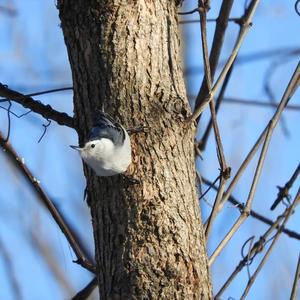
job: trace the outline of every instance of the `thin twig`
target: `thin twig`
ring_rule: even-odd
[[[251,100],[238,98],[232,97],[223,97],[222,100],[225,104],[229,104],[251,106],[255,106],[269,108],[277,108],[279,104],[279,102],[274,100],[273,103],[269,102],[265,102],[264,100]],[[292,104],[290,104],[285,107],[285,110],[289,110],[298,111],[300,110],[300,105]],[[196,96],[192,95],[188,95],[188,99],[192,100],[196,98]],[[218,99],[216,102],[216,112],[217,110]],[[224,84],[226,79],[225,77]],[[223,89],[221,89],[220,94],[222,90]],[[223,84],[222,87],[224,86]]]
[[[282,231],[285,224],[292,213],[295,207],[299,203],[300,197],[300,189],[299,189],[295,198],[291,206],[287,207],[285,211],[282,215],[278,217],[276,221],[260,238],[253,246],[250,251],[248,256],[243,258],[239,263],[235,269],[215,296],[215,299],[220,299],[220,297],[236,276],[243,268],[247,264],[249,257],[252,259],[259,253],[263,250],[265,245],[268,240],[268,238],[276,227],[278,230],[273,240],[272,245],[270,245],[268,252],[270,251],[277,240],[279,235]],[[255,273],[252,277],[257,275],[267,257],[268,257],[269,253],[267,255],[265,259],[262,263],[258,268]],[[250,278],[248,283],[254,280]],[[282,224],[282,220],[284,220]]]
[[[95,274],[95,266],[87,259],[87,255],[84,253],[79,244],[73,233],[53,203],[43,190],[39,182],[33,175],[24,162],[18,155],[9,142],[5,142],[5,141],[0,131],[0,145],[5,151],[11,159],[12,162],[28,181],[38,197],[37,197],[46,207],[65,236],[73,250],[77,258],[75,262]]]
[[[263,88],[268,99],[270,103],[275,103],[275,96],[274,91],[273,91],[271,82],[274,74],[276,74],[275,70],[276,71],[280,65],[286,65],[287,60],[290,60],[294,58],[292,57],[288,56],[284,58],[280,57],[277,61],[271,61],[270,65],[265,72],[263,83]],[[285,137],[289,137],[289,131],[286,125],[285,117],[283,115],[280,120],[280,124]]]
[[[199,200],[200,200],[205,197],[205,195],[209,192],[211,188],[215,187],[215,183],[220,179],[220,174],[212,183],[203,194],[200,195]],[[197,171],[197,176],[200,180],[201,178],[198,172]],[[218,189],[219,188],[215,188],[217,192]]]
[[[286,183],[284,187],[277,186],[277,187],[279,190],[276,200],[275,200],[270,209],[273,210],[274,210],[281,201],[285,198],[289,198],[289,191],[292,186],[300,173],[300,164],[298,164],[298,167],[297,167],[289,181]]]
[[[224,103],[228,103],[245,105],[256,106],[260,106],[270,108],[277,108],[279,104],[280,103],[272,102],[274,103],[269,102],[265,102],[256,100],[252,100],[240,99],[228,97],[224,97],[223,99]],[[300,110],[300,105],[294,105],[290,104],[285,107],[285,110],[293,110],[297,111]]]
[[[95,276],[89,283],[86,287],[85,287],[72,298],[71,300],[84,300],[88,298],[93,291],[97,286],[97,279]]]
[[[218,209],[220,211],[230,195],[231,195],[233,190],[246,168],[254,156],[264,139],[267,133],[269,125],[267,125],[250,151],[241,165],[226,191]],[[300,62],[298,62],[297,66],[294,72],[284,93],[278,107],[271,120],[274,126],[276,126],[281,115],[283,110],[284,110],[290,99],[293,95],[300,82]]]
[[[282,232],[282,230],[286,224],[290,217],[294,211],[294,209],[299,202],[300,200],[300,188],[292,205],[285,210],[284,216],[283,214],[284,219],[282,223],[279,227],[272,241],[272,242],[264,256],[259,264],[259,265],[251,277],[248,281],[247,285],[241,297],[241,299],[245,299],[258,274],[264,265],[271,253]]]
[[[11,100],[6,98],[2,99],[0,99],[0,102],[7,102],[9,103],[8,108],[1,106],[0,107],[1,108],[7,111],[8,126],[7,127],[7,136],[5,140],[5,142],[9,140],[11,124],[11,120],[10,116],[11,114],[18,118],[20,118],[32,112],[31,108],[26,112],[20,115],[18,115],[11,110],[12,104]],[[63,88],[59,88],[47,90],[30,94],[24,95],[26,97],[30,97],[38,95],[42,95],[52,93],[71,90],[74,88],[70,87],[65,87]],[[47,120],[47,124],[43,124],[44,129],[42,134],[38,141],[38,143],[40,142],[46,133],[47,129],[50,125],[52,120],[46,119]],[[7,88],[7,86],[4,87]]]
[[[255,211],[250,209],[249,213],[251,217],[252,217],[268,225],[273,226],[274,222],[268,218],[260,214]],[[245,206],[244,204],[239,201],[231,195],[228,199],[228,200],[231,204],[242,212],[244,210]],[[290,237],[295,239],[300,240],[300,234],[296,232],[286,228],[284,228],[283,231],[286,235]],[[216,185],[211,181],[203,177],[200,177],[204,184],[205,184],[216,191],[218,189]]]
[[[215,106],[216,114],[220,108],[221,102],[225,99],[223,98],[227,87],[232,73],[233,68],[233,64],[232,66],[227,74],[223,83],[219,94],[216,101],[216,108]],[[201,139],[198,144],[200,151],[204,151],[208,140],[213,123],[212,124],[212,119],[211,117],[207,126]]]
[[[211,80],[213,83],[214,79],[215,73],[217,69],[222,47],[224,42],[224,38],[228,23],[230,13],[233,4],[233,0],[226,1],[222,1],[222,3],[218,17],[214,34],[211,50],[209,60],[210,64]],[[200,103],[207,95],[209,91],[207,85],[205,77],[202,82],[201,87],[197,96],[195,106],[196,108]]]
[[[201,29],[201,38],[202,42],[203,56],[205,68],[205,72],[206,84],[208,88],[209,92],[210,91],[212,82],[211,75],[210,65],[209,61],[208,52],[207,38],[206,29],[206,11],[202,11],[201,13],[200,11]],[[216,117],[216,114],[214,100],[213,98],[210,103],[210,106],[211,118],[214,130],[217,148],[217,151],[221,172],[225,172],[225,171],[227,167],[225,158],[222,144],[219,130]]]
[[[31,97],[39,95],[49,94],[50,93],[54,93],[58,92],[65,91],[73,90],[73,87],[62,87],[64,88],[59,88],[47,90],[39,92],[37,92],[29,94],[24,95],[27,97]]]
[[[6,86],[0,83],[0,96],[11,100],[20,104],[24,107],[30,109],[34,112],[44,117],[44,118],[52,120],[56,122],[60,125],[64,125],[71,128],[75,128],[74,119],[65,113],[59,112],[55,110],[49,105],[45,105],[40,102],[35,100],[29,96],[24,95],[20,93],[10,89]]]
[[[192,116],[188,118],[189,122],[195,121],[212,99],[229,70],[235,59],[237,55],[243,41],[251,25],[251,20],[259,2],[259,0],[252,0],[244,15],[241,19],[243,20],[239,34],[231,54],[226,63],[214,85],[210,92],[204,100],[199,101],[198,105],[196,105],[195,110]]]
[[[217,155],[219,163],[221,170],[221,176],[219,188],[214,203],[212,211],[208,220],[207,226],[205,232],[206,238],[208,238],[215,215],[216,209],[220,200],[223,196],[224,191],[226,182],[229,177],[225,175],[225,171],[227,167],[222,144],[219,130],[216,117],[216,114],[214,100],[213,98],[209,104],[210,106],[211,117],[214,130],[215,137],[217,148]],[[207,40],[206,25],[206,8],[202,8],[204,9],[199,11],[200,15],[201,34],[201,38],[203,53],[203,58],[205,67],[205,71],[206,85],[210,92],[212,82],[211,77],[210,65],[209,60]]]
[[[179,21],[179,24],[192,24],[201,22],[199,21],[201,20],[196,20],[196,19],[194,20],[183,20]],[[228,17],[227,22],[235,22],[233,23],[239,24],[240,20],[240,18],[229,18]],[[219,18],[207,18],[207,22],[218,22],[219,20]]]
[[[300,48],[294,47],[286,47],[282,48],[274,48],[267,50],[258,50],[251,53],[245,54],[239,53],[238,57],[236,57],[235,65],[238,66],[245,64],[256,62],[260,60],[269,60],[273,57],[280,57],[285,58],[286,56],[290,56],[298,59],[300,52]],[[190,66],[184,70],[184,76],[191,76],[199,74],[202,74],[204,69],[203,65],[198,65],[194,66]],[[222,69],[224,65],[225,65],[227,61],[226,59],[222,59],[218,64],[217,69]]]
[[[300,274],[300,254],[299,254],[297,266],[295,275],[294,279],[293,286],[291,293],[290,300],[296,300],[297,295],[298,291],[299,280]]]
[[[51,125],[51,120],[48,120],[47,118],[47,124],[42,124],[42,125],[44,128],[43,132],[38,141],[39,144],[45,135],[49,126]]]
[[[8,100],[9,104],[8,108],[7,109],[7,133],[6,137],[4,141],[7,142],[9,140],[11,127],[11,117],[10,119],[11,108],[12,104],[10,100]]]
[[[183,12],[178,12],[178,15],[187,15],[195,13],[200,11],[201,10],[203,9],[199,7],[196,8],[189,11]]]
[[[254,257],[251,257],[251,249],[253,245],[255,236],[252,236],[246,240],[241,249],[241,254],[243,258],[246,258],[247,262],[246,264],[248,277],[249,278],[251,277],[250,272],[250,266],[253,261]],[[244,251],[246,246],[249,242],[249,247],[247,255],[245,255]]]
[[[226,235],[224,239],[220,242],[216,249],[211,256],[209,260],[209,264],[212,264],[230,240],[234,234],[248,217],[250,213],[249,212],[251,208],[254,197],[259,179],[261,174],[263,165],[266,155],[274,127],[274,124],[270,121],[264,143],[262,148],[257,166],[255,172],[247,199],[245,207],[241,214],[235,223]]]

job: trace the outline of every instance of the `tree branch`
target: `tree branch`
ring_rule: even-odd
[[[269,257],[271,252],[272,251],[282,232],[282,230],[293,213],[294,212],[294,208],[299,204],[300,198],[300,189],[299,189],[294,201],[292,205],[287,208],[282,216],[283,220],[279,227],[275,235],[272,239],[273,239],[271,244],[267,250],[265,254],[254,273],[250,278],[248,281],[247,285],[241,297],[242,300],[245,299],[251,287],[256,279],[258,274],[262,268]]]
[[[215,31],[213,39],[211,51],[209,59],[211,74],[211,80],[213,81],[219,60],[222,47],[224,42],[224,38],[228,23],[230,12],[233,4],[233,0],[223,1],[220,10],[216,25]],[[207,85],[205,77],[202,82],[201,87],[197,96],[196,100],[195,107],[199,106],[200,102],[204,99],[208,92],[209,91]]]
[[[216,100],[216,108],[215,106],[216,113],[216,115],[218,111],[221,104],[224,100],[224,95],[230,79],[232,72],[233,68],[233,64],[226,76],[221,88],[220,92]],[[213,125],[212,118],[210,118],[209,122],[200,141],[198,143],[197,147],[198,147],[200,151],[204,151],[209,137],[212,126]]]
[[[198,105],[196,105],[193,115],[188,118],[189,122],[197,120],[199,116],[214,96],[220,85],[224,79],[233,63],[237,55],[243,41],[251,25],[251,20],[259,2],[259,0],[252,0],[244,15],[241,19],[242,20],[241,24],[241,28],[233,49],[231,54],[209,94],[204,98],[200,99]]]
[[[269,124],[268,124],[261,134],[256,142],[241,165],[239,169],[234,177],[230,183],[229,187],[228,187],[220,204],[218,211],[220,211],[230,195],[245,170],[257,151],[259,147],[265,138],[268,130]],[[293,95],[300,82],[300,61],[298,64],[283,95],[278,107],[271,120],[275,127],[278,122],[283,111],[287,105],[290,99]]]
[[[40,185],[39,181],[35,178],[31,172],[23,162],[22,160],[15,151],[9,142],[6,142],[0,131],[0,146],[4,149],[6,154],[10,157],[12,162],[28,181],[38,197],[39,201],[46,207],[61,230],[65,236],[77,257],[77,261],[74,261],[91,272],[95,274],[95,268],[93,264],[87,259],[87,255],[84,253],[79,244],[78,239],[75,238],[75,235],[66,223],[66,222],[53,203],[43,190]]]
[[[277,187],[279,190],[276,200],[275,200],[270,209],[273,210],[274,210],[281,201],[285,198],[289,198],[289,190],[292,186],[300,173],[300,164],[298,164],[298,167],[297,167],[289,181],[286,183],[284,187],[277,186]]]
[[[294,57],[295,59],[299,57],[300,53],[300,49],[296,47],[286,47],[282,48],[272,49],[261,51],[256,51],[252,53],[245,54],[239,53],[239,56],[236,58],[235,63],[236,67],[241,65],[259,61],[260,60],[268,60],[272,58],[273,57],[285,59],[287,56]],[[187,76],[192,76],[194,75],[203,73],[203,69],[204,69],[203,65],[199,65],[197,66],[192,66],[184,70],[184,75]],[[222,69],[222,68],[226,63],[227,59],[222,59],[218,64],[217,69]]]
[[[269,123],[262,133],[242,164],[234,178],[226,191],[222,200],[219,204],[218,212],[222,209],[223,205],[231,194],[234,187],[238,181],[240,177],[257,150],[260,145],[264,139],[264,143],[256,169],[249,194],[247,200],[245,209],[242,214],[227,234],[223,240],[222,240],[213,254],[211,259],[212,261],[217,257],[236,231],[241,225],[249,215],[249,210],[251,207],[259,176],[260,176],[262,167],[271,136],[280,118],[282,112],[299,85],[300,81],[300,61],[297,66],[282,97],[282,99],[274,115],[271,119]]]
[[[251,248],[248,255],[242,259],[238,265],[218,292],[215,296],[215,299],[220,299],[220,297],[236,276],[250,260],[253,260],[256,255],[262,251],[263,251],[264,247],[267,242],[270,235],[274,229],[278,227],[278,231],[274,237],[272,243],[268,249],[267,252],[253,275],[249,280],[246,288],[243,294],[241,299],[244,299],[244,297],[253,283],[258,273],[261,269],[266,260],[267,259],[286,223],[293,212],[295,207],[299,204],[300,198],[300,189],[299,189],[295,198],[291,206],[287,207],[282,215],[278,217],[276,221],[259,239]]]
[[[254,218],[268,225],[273,226],[274,222],[270,219],[260,214],[255,211],[250,209],[249,211],[249,215]],[[228,200],[231,204],[242,212],[245,208],[245,205],[239,201],[234,197],[231,194]],[[283,228],[283,233],[292,238],[296,239],[300,241],[300,234],[296,232],[286,228]],[[213,182],[203,177],[201,177],[202,182],[210,187],[216,191],[218,189]]]
[[[229,97],[224,97],[223,100],[224,103],[232,104],[236,104],[252,106],[258,106],[270,108],[277,108],[279,104],[278,103],[274,101],[273,103],[269,102],[265,102],[256,100],[251,100],[241,99]],[[292,110],[296,111],[300,110],[300,105],[296,105],[290,104],[285,107],[285,110]]]
[[[16,91],[10,89],[6,86],[0,83],[0,96],[11,100],[20,104],[24,107],[30,109],[34,112],[42,116],[46,119],[56,121],[59,125],[63,125],[75,129],[75,125],[74,118],[70,117],[68,114],[56,111],[49,105],[45,105],[29,96],[24,95]]]
[[[220,183],[212,211],[208,220],[207,225],[205,232],[206,238],[208,238],[209,233],[211,229],[212,223],[214,219],[216,210],[221,199],[222,199],[225,187],[226,182],[229,177],[225,175],[227,174],[227,166],[225,158],[222,144],[218,125],[216,115],[214,99],[212,99],[209,104],[210,108],[211,116],[212,123],[214,130],[215,139],[217,147],[217,155],[221,171]],[[200,17],[201,33],[201,38],[204,64],[205,68],[205,76],[207,88],[210,92],[212,83],[210,65],[209,60],[207,40],[206,25],[206,11],[207,7],[203,6],[203,10],[199,10]]]
[[[188,24],[192,24],[201,22],[198,20],[182,20],[178,22],[180,23],[178,24],[184,24],[182,25]],[[237,24],[241,23],[240,22],[240,18],[229,18],[228,17],[227,22],[233,22]],[[220,22],[220,19],[218,18],[209,18],[208,17],[207,22],[218,22],[216,23]],[[225,1],[224,5],[228,5],[228,2]],[[222,27],[224,27],[224,24],[222,24]]]
[[[263,165],[266,155],[270,141],[272,133],[274,129],[274,123],[270,122],[268,128],[266,136],[264,142],[256,168],[249,193],[247,199],[245,207],[241,214],[237,220],[228,232],[224,238],[219,244],[216,249],[211,256],[209,262],[212,263],[216,259],[235,233],[247,218],[249,214],[257,187],[258,181],[260,177]]]
[[[41,95],[53,93],[64,91],[68,91],[73,90],[73,87],[64,87],[62,88],[57,88],[53,89],[45,90],[42,91],[29,94],[24,95],[27,97],[32,97],[37,95]]]

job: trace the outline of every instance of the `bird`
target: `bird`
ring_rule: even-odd
[[[81,157],[86,164],[93,169],[98,176],[103,177],[117,175],[126,172],[126,171],[132,160],[131,153],[131,143],[129,135],[125,128],[117,122],[109,115],[103,111],[99,110],[95,113],[92,127],[87,140],[84,144],[83,147],[70,145],[70,147],[78,151]]]

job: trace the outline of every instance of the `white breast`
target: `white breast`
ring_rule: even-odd
[[[95,141],[88,142],[82,150],[81,153],[82,159],[95,171],[98,176],[110,176],[125,172],[131,162],[131,148],[130,139],[126,131],[124,143],[121,147],[116,147],[110,139],[103,138],[99,140]],[[94,143],[94,148],[90,147]]]

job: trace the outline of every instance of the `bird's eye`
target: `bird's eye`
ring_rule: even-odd
[[[94,148],[95,146],[95,144],[91,144],[91,148]]]

